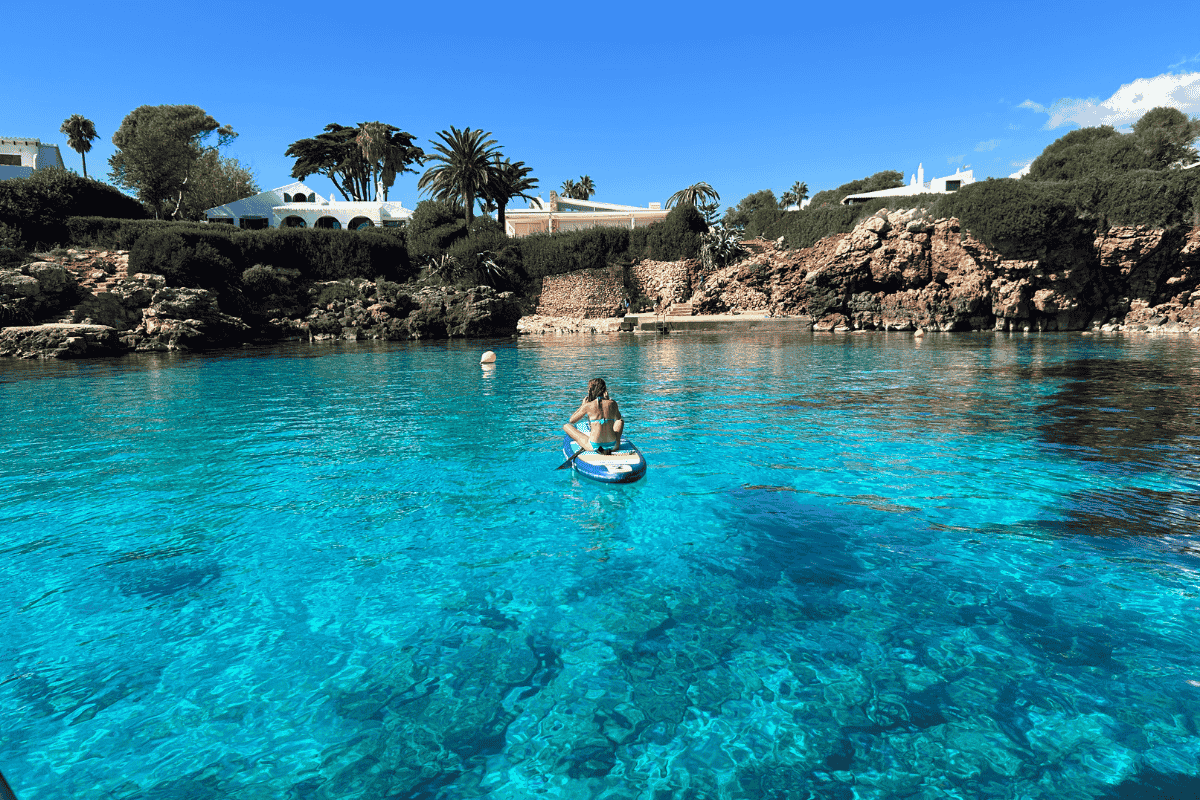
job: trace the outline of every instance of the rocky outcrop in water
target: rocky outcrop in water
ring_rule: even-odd
[[[310,289],[315,307],[304,317],[280,317],[271,319],[264,330],[276,336],[316,339],[374,340],[410,340],[509,335],[515,333],[521,310],[515,295],[485,286],[464,290],[429,287],[405,287],[381,288],[379,284],[367,280],[318,283]],[[346,287],[345,296],[322,304],[317,302],[325,288],[332,286]]]
[[[0,269],[0,325],[27,325],[70,307],[81,295],[77,282],[70,273],[59,264],[47,261],[38,261],[16,268]]]
[[[270,306],[277,316],[250,315],[243,319],[221,311],[218,293],[205,289],[169,286],[161,274],[128,274],[127,252],[70,251],[14,269],[0,270],[0,327],[0,354],[25,358],[74,358],[142,351],[196,350],[233,345],[258,338],[348,339],[432,339],[512,335],[522,311],[514,295],[485,287],[462,290],[358,281],[325,282],[298,289],[296,296]]]
[[[956,219],[931,220],[916,210],[878,213],[861,222],[851,233],[829,237],[802,251],[783,251],[760,242],[752,257],[708,276],[691,301],[699,314],[766,308],[775,314],[813,316],[816,329],[937,330],[1200,330],[1200,229],[1177,233],[1145,228],[1113,228],[1089,241],[1030,260],[1007,259],[960,228]]]

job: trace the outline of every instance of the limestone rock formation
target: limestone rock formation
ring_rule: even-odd
[[[39,261],[16,268],[0,269],[0,325],[27,325],[69,307],[79,296],[79,288],[72,276],[60,265],[53,262]]]
[[[35,326],[11,326],[0,329],[0,356],[27,358],[46,358],[61,359],[113,355],[124,351],[115,329],[102,325],[87,325],[60,323],[49,323]]]
[[[1200,228],[1186,233],[1137,228],[1114,228],[1085,243],[1045,254],[1040,260],[1009,260],[961,229],[956,219],[929,220],[918,210],[876,213],[859,224],[851,233],[829,237],[802,251],[780,251],[773,247],[758,247],[748,259],[707,276],[691,303],[702,314],[766,308],[779,315],[809,315],[817,319],[815,329],[942,330],[1003,330],[1162,329],[1189,330],[1200,326]]]
[[[323,306],[315,305],[305,318],[276,318],[269,321],[267,329],[277,336],[317,339],[380,340],[437,339],[510,335],[515,332],[522,311],[514,294],[483,286],[462,290],[428,287],[414,291],[402,290],[389,297],[380,297],[375,284],[367,280],[350,283],[358,297],[334,300]],[[330,283],[313,286],[314,299]]]

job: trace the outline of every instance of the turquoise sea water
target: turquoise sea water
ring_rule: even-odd
[[[1200,344],[1192,338],[879,334],[832,336],[576,337],[422,344],[305,344],[187,356],[148,355],[101,362],[0,362],[0,578],[0,768],[21,800],[83,797],[176,800],[275,798],[1128,798],[1200,796]],[[651,469],[636,485],[602,486],[557,469],[561,426],[594,375],[605,376]],[[494,370],[477,363],[484,348],[498,351]]]

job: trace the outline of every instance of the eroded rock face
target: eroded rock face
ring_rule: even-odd
[[[207,289],[160,287],[154,293],[139,325],[123,340],[135,350],[184,350],[234,344],[245,340],[250,328],[243,320],[220,312],[215,294]]]
[[[522,312],[514,294],[482,286],[463,291],[452,289],[425,287],[412,294],[402,293],[388,300],[376,296],[372,282],[363,281],[353,285],[361,295],[355,299],[333,301],[322,307],[315,307],[304,319],[278,318],[270,320],[268,327],[277,336],[317,339],[378,340],[442,339],[460,337],[481,337],[514,334]],[[319,292],[322,285],[313,287],[314,294]]]
[[[62,359],[114,355],[124,351],[115,329],[101,325],[83,325],[59,323],[51,323],[34,326],[12,326],[0,329],[0,356],[24,358]]]
[[[1183,234],[1142,228],[1114,228],[1090,242],[1083,242],[1048,253],[1040,260],[1008,260],[961,229],[956,219],[929,220],[918,210],[877,213],[860,223],[851,233],[829,237],[800,252],[763,248],[744,261],[708,276],[691,301],[699,314],[766,308],[776,314],[814,316],[817,330],[856,329],[911,330],[1052,330],[1110,329],[1200,326],[1200,228]]]
[[[61,266],[53,262],[40,261],[17,268],[0,269],[0,325],[28,325],[69,307],[79,296],[78,286],[72,275]]]

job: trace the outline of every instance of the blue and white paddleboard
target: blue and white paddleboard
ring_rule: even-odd
[[[609,455],[603,455],[593,452],[583,452],[571,462],[572,468],[579,474],[597,481],[609,483],[630,483],[641,479],[646,473],[647,463],[641,452],[629,439],[622,437],[620,449]],[[562,446],[564,459],[568,459],[582,448],[571,437],[564,435]]]

